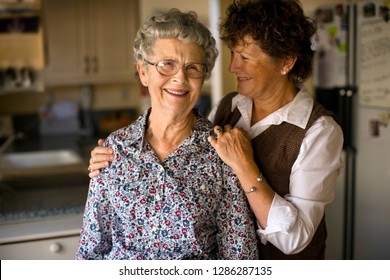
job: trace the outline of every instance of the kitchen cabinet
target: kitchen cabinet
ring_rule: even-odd
[[[114,1],[102,0],[47,0],[43,2],[46,37],[46,52],[45,85],[50,86],[113,83],[128,83],[134,81],[134,71],[132,53],[132,43],[139,25],[138,14],[138,0],[118,0]]]
[[[35,150],[39,153],[27,152],[20,152],[27,147],[35,147],[34,139],[27,139],[25,143],[20,142],[12,147],[16,152],[6,154],[1,158],[0,166],[0,259],[74,259],[78,244],[80,230],[82,226],[83,214],[88,192],[89,178],[86,171],[87,166],[79,161],[78,157],[72,153],[61,155],[63,150]],[[51,141],[64,147],[64,142],[70,143],[72,138],[54,137]],[[45,147],[50,148],[50,139],[39,139],[45,141]],[[15,155],[24,156],[15,161]],[[14,161],[6,163],[11,157]],[[34,165],[34,159],[40,163]],[[80,151],[80,158],[84,158]]]
[[[1,259],[14,260],[22,260],[20,259],[29,260],[75,260],[75,254],[78,248],[79,236],[79,235],[66,237],[49,239],[17,243],[12,244],[0,245],[0,253]]]
[[[49,260],[53,259],[70,260],[75,259],[75,254],[78,248],[80,231],[82,224],[82,214],[75,214],[52,217],[43,217],[30,221],[25,221],[0,223],[0,260]]]
[[[41,80],[41,75],[44,64],[43,37],[43,33],[41,21],[41,5],[40,0],[26,2],[6,0],[8,1],[1,1],[0,8],[0,94],[27,91],[43,91],[43,84]]]

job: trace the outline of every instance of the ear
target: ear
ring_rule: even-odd
[[[289,56],[284,59],[283,58],[283,62],[281,72],[283,73],[287,73],[293,68],[295,63],[297,59],[297,56],[295,55],[291,55],[293,56]]]
[[[141,61],[137,61],[136,66],[139,77],[140,80],[142,84],[146,87],[148,86],[149,76],[147,72],[146,68],[143,62]]]

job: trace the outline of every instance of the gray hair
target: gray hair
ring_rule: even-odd
[[[157,39],[176,38],[185,44],[197,43],[203,50],[205,55],[204,62],[207,68],[205,79],[208,79],[215,64],[218,53],[215,40],[210,31],[199,21],[195,12],[191,11],[187,13],[182,12],[177,9],[172,9],[167,12],[157,14],[150,17],[143,24],[138,31],[135,39],[133,48],[135,62],[144,58],[150,55],[153,55],[153,47]]]

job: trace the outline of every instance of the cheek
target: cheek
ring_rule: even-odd
[[[194,98],[198,99],[202,92],[202,87],[203,83],[202,81],[196,82],[190,84],[191,88],[191,92],[193,97]]]
[[[169,78],[169,77],[158,75],[149,75],[147,79],[148,79],[148,85],[149,89],[150,89],[154,88],[152,89],[157,90],[162,89],[167,82],[168,82]]]
[[[272,65],[260,65],[258,66],[257,66],[255,71],[258,78],[264,81],[271,79],[277,74],[275,67]]]
[[[201,92],[202,91],[203,81],[202,79],[197,80],[195,79],[191,80],[190,81],[190,85],[193,91]]]

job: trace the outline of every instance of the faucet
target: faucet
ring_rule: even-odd
[[[18,132],[18,133],[11,134],[6,140],[0,147],[0,155],[2,155],[8,148],[16,139],[20,139],[23,138],[24,134],[22,132]]]

